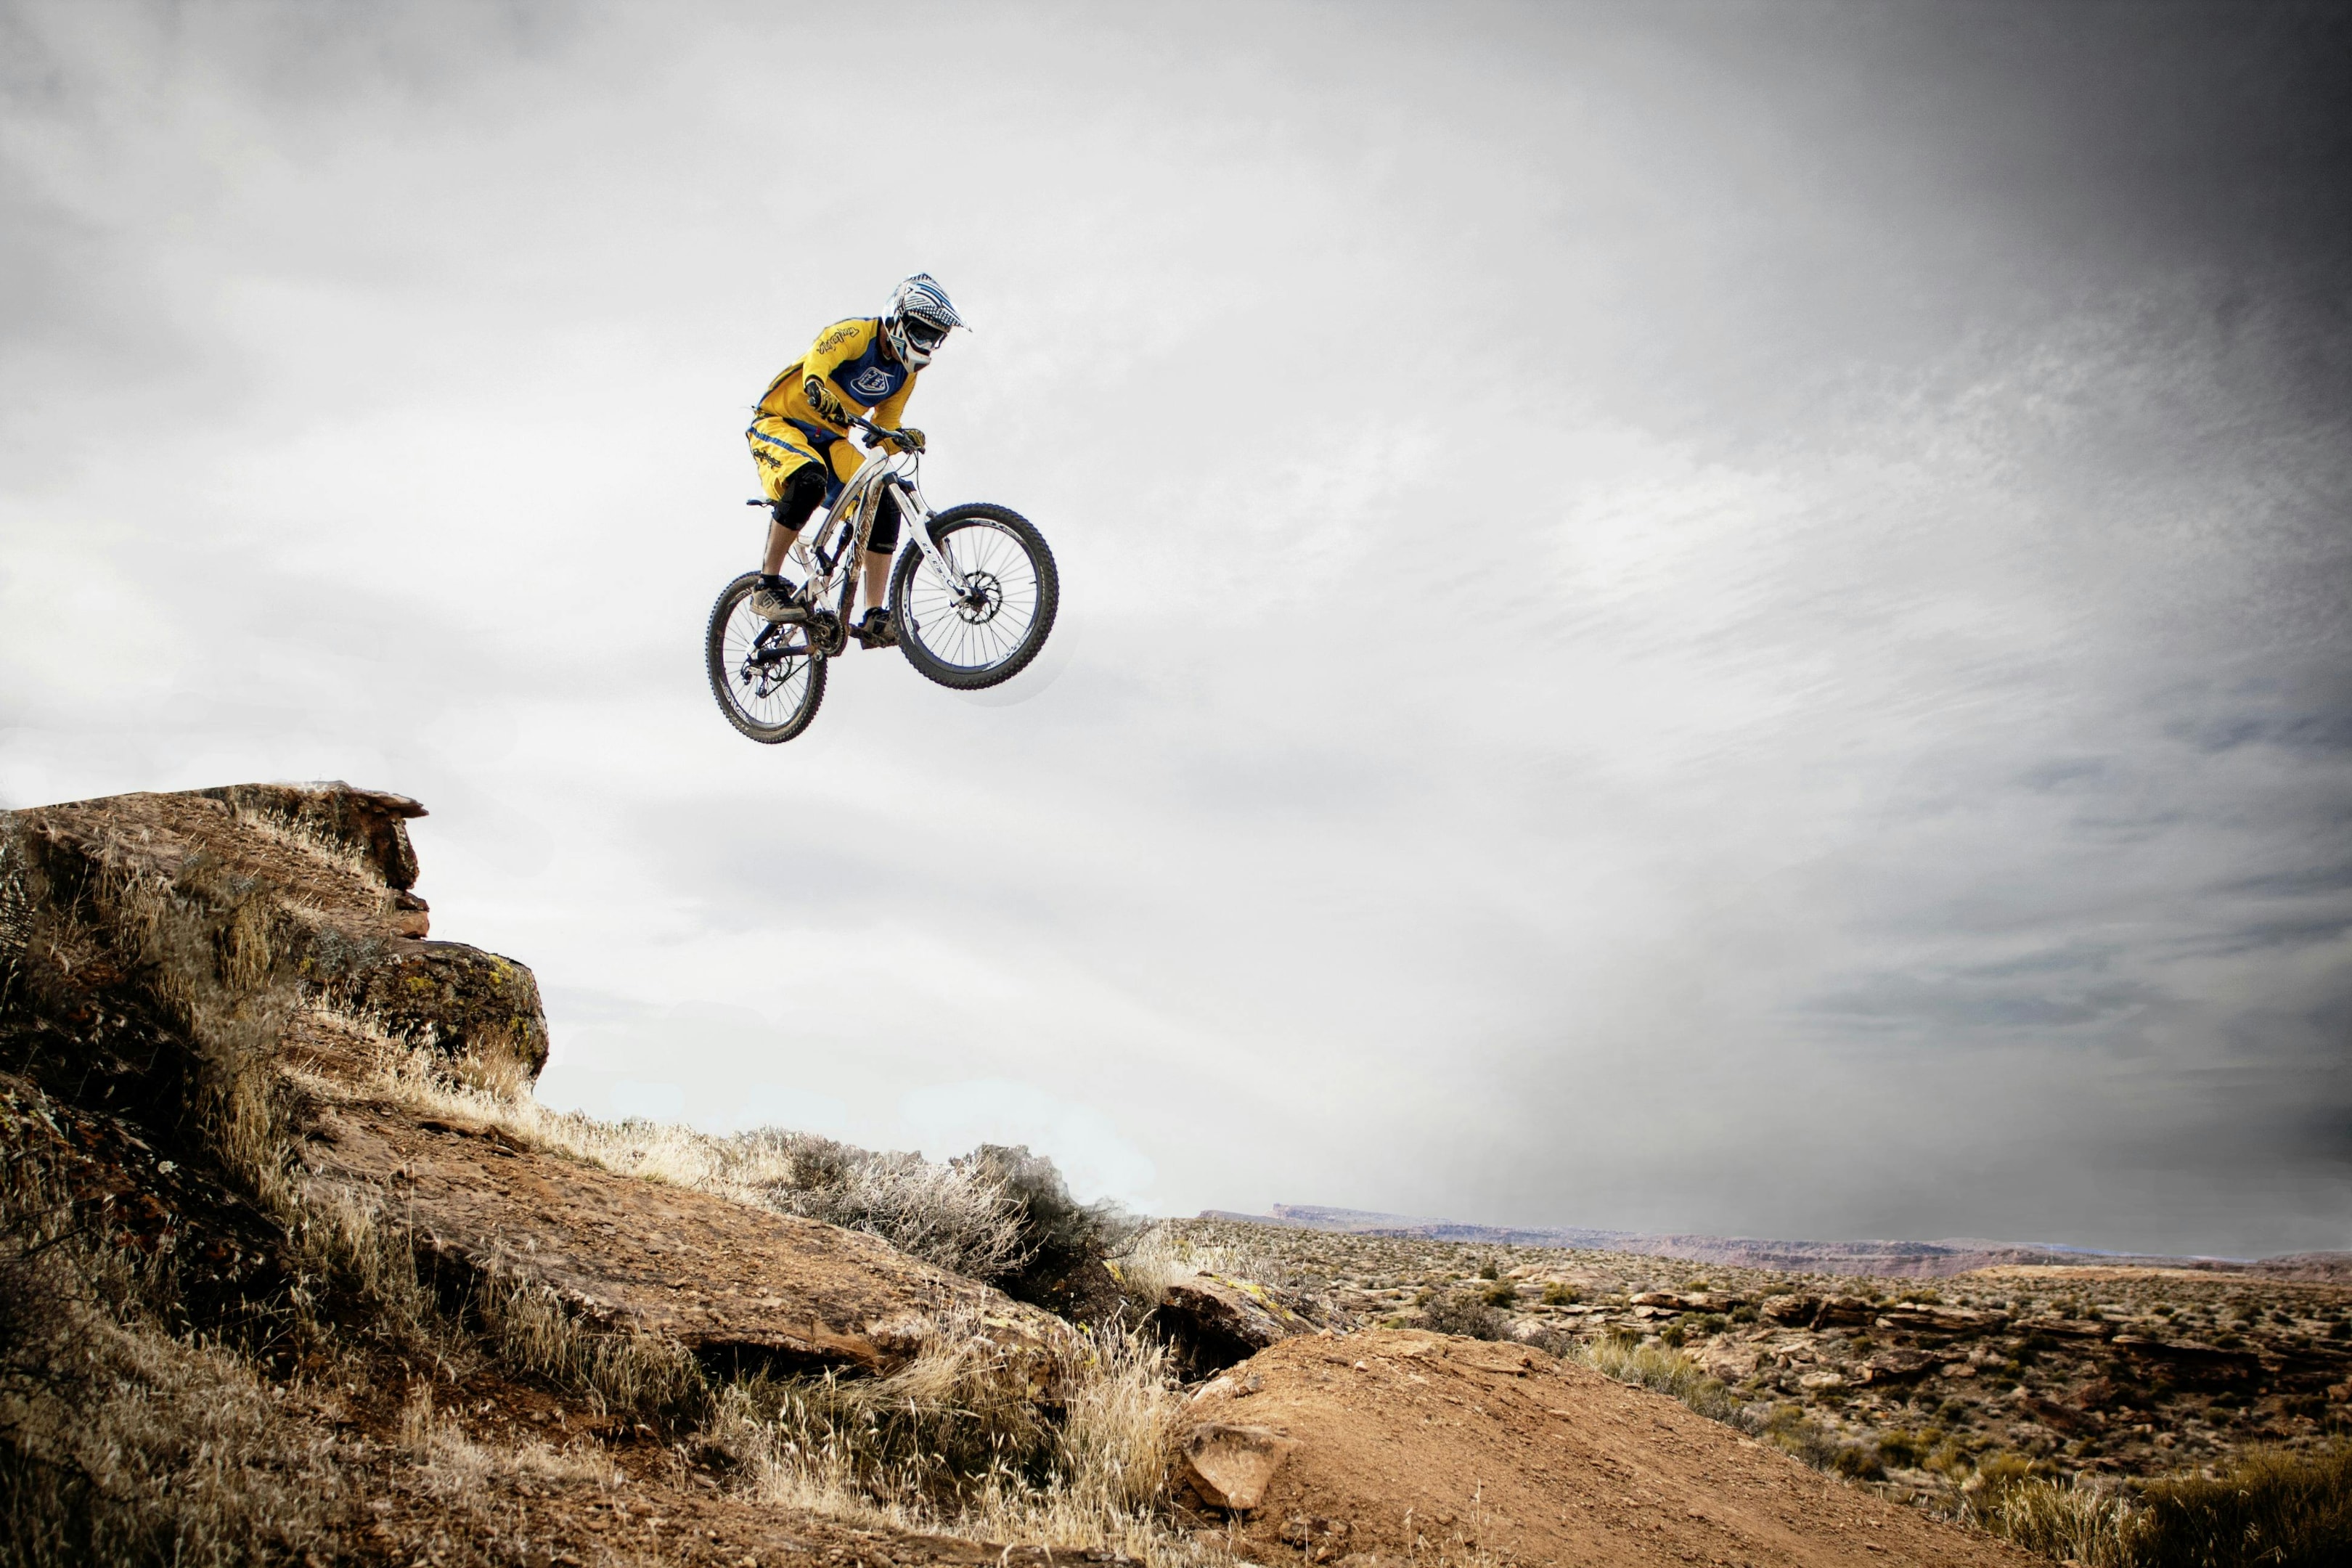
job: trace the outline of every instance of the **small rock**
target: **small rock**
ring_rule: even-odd
[[[1235,1511],[1247,1511],[1260,1506],[1267,1486],[1296,1444],[1268,1428],[1206,1423],[1193,1430],[1183,1444],[1187,1475],[1194,1489],[1213,1506]]]

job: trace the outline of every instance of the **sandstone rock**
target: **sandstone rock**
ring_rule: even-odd
[[[1823,1299],[1814,1317],[1813,1324],[1816,1328],[1832,1326],[1861,1326],[1872,1323],[1877,1314],[1875,1306],[1866,1299],[1852,1296],[1834,1296]]]
[[[424,940],[429,933],[429,906],[425,900],[408,889],[399,889],[393,896],[394,926],[399,935],[416,940]]]
[[[2110,1337],[2115,1326],[2102,1320],[2072,1320],[2054,1318],[2037,1318],[2020,1321],[2016,1326],[2023,1331],[2062,1338],[2086,1339],[2102,1339]]]
[[[420,871],[404,821],[428,815],[424,805],[408,797],[387,792],[359,789],[337,780],[307,784],[241,784],[192,792],[228,805],[234,813],[279,824],[297,834],[342,847],[373,867],[385,886],[398,890],[413,887]]]
[[[1258,1283],[1202,1273],[1171,1285],[1153,1316],[1154,1324],[1177,1345],[1181,1360],[1196,1375],[1234,1364],[1286,1338],[1313,1331],[1315,1326]]]
[[[1823,1370],[1803,1374],[1799,1379],[1800,1387],[1808,1390],[1816,1391],[1844,1387],[1849,1381],[1845,1375],[1834,1371]]]
[[[417,1040],[450,1056],[469,1056],[486,1063],[505,1063],[532,1081],[546,1063],[549,1047],[547,1026],[533,974],[519,962],[457,942],[417,942],[395,943],[375,961],[328,986],[340,1004],[391,1033]]]
[[[1725,1312],[1743,1304],[1743,1299],[1725,1293],[1707,1291],[1685,1292],[1646,1291],[1632,1296],[1629,1302],[1635,1307],[1664,1308],[1680,1312]]]
[[[1280,1434],[1264,1427],[1210,1423],[1195,1427],[1183,1442],[1186,1479],[1210,1505],[1240,1513],[1254,1510],[1262,1502],[1267,1485],[1297,1445]]]
[[[2225,1382],[2249,1377],[2263,1368],[2262,1357],[2252,1350],[2222,1347],[2182,1339],[2161,1340],[2118,1333],[2112,1342],[2116,1348],[2142,1361],[2162,1362],[2174,1380],[2192,1384]]]
[[[1913,1381],[1933,1373],[1940,1363],[1940,1358],[1916,1352],[1894,1350],[1880,1352],[1871,1357],[1862,1367],[1858,1381],[1864,1384],[1887,1384]]]
[[[1876,1326],[1892,1330],[1915,1332],[1932,1332],[1958,1335],[1982,1332],[2005,1321],[2000,1314],[1978,1310],[1900,1302],[1878,1314]]]
[[[1780,1324],[1810,1323],[1820,1308],[1819,1298],[1793,1294],[1767,1297],[1759,1308],[1759,1315],[1767,1321]]]

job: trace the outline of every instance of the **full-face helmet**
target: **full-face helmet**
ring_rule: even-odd
[[[882,321],[883,334],[893,353],[912,372],[925,368],[950,329],[964,325],[942,289],[928,273],[918,273],[897,285]]]

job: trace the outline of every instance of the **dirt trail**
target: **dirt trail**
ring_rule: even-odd
[[[1982,1535],[1884,1502],[1659,1396],[1521,1347],[1402,1330],[1288,1340],[1230,1371],[1192,1403],[1194,1420],[1267,1427],[1297,1442],[1258,1508],[1238,1529],[1243,1552],[1261,1562],[1397,1561],[1617,1565],[1706,1563],[1772,1568],[1841,1568],[1916,1563],[1921,1568],[2014,1568],[2039,1561]]]

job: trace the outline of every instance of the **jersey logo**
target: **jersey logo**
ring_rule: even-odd
[[[878,366],[869,366],[851,379],[848,388],[862,397],[876,401],[887,395],[893,390],[891,376]]]
[[[820,352],[830,352],[848,342],[856,334],[857,328],[856,323],[842,325],[831,330],[822,337],[816,346]]]

